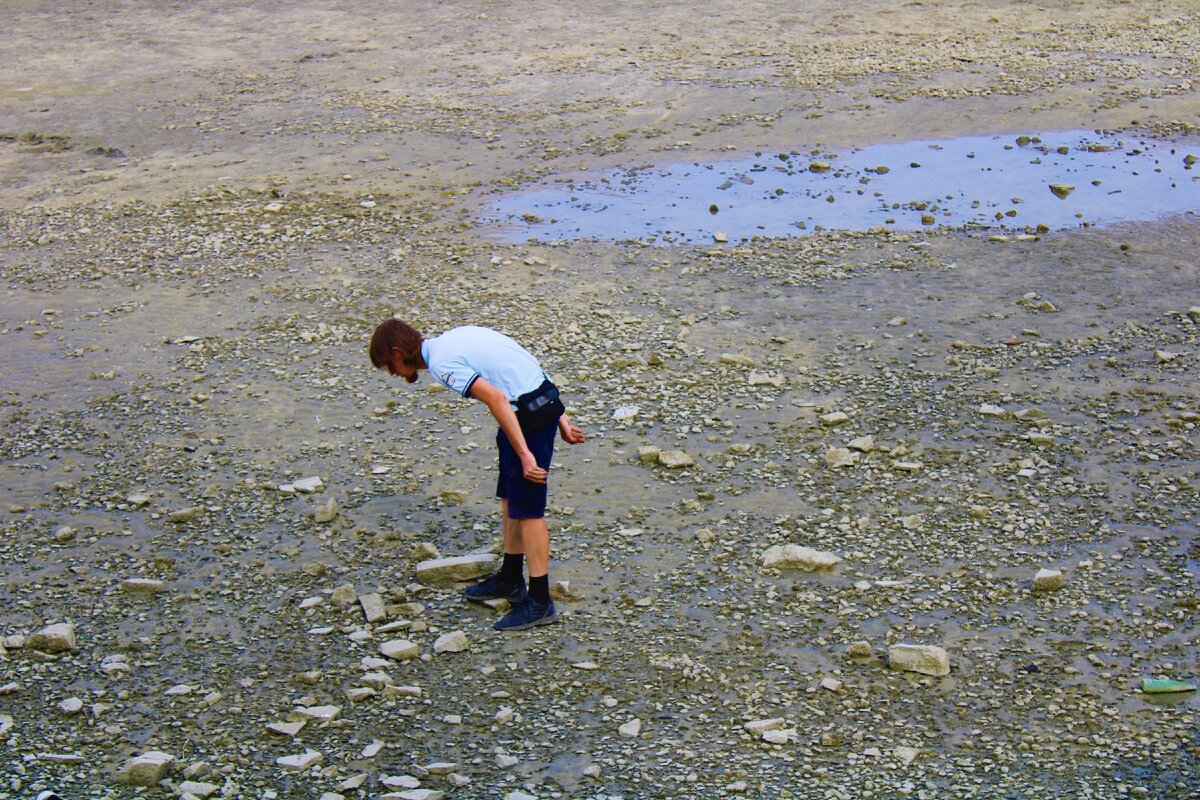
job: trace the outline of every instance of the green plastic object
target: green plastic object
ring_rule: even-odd
[[[1194,684],[1176,681],[1144,678],[1142,681],[1142,691],[1149,694],[1168,693],[1175,693],[1196,691],[1198,687]]]

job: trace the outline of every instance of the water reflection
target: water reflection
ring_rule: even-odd
[[[844,153],[820,151],[761,153],[752,159],[712,164],[693,163],[632,169],[594,178],[582,176],[504,196],[484,216],[491,229],[506,241],[588,239],[681,242],[737,241],[757,236],[782,237],[803,235],[824,229],[862,230],[880,227],[907,231],[940,226],[993,228],[1016,231],[1058,229],[1149,219],[1200,210],[1200,167],[1194,167],[1200,147],[1081,130],[1039,135],[975,137],[876,145]]]

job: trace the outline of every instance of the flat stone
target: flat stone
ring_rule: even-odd
[[[650,465],[656,464],[662,451],[661,448],[654,446],[639,446],[637,450],[639,459],[643,464]]]
[[[695,465],[694,459],[686,453],[682,451],[663,451],[658,454],[657,460],[659,464],[665,467],[675,469],[690,467]]]
[[[762,566],[777,569],[799,569],[807,571],[813,571],[831,568],[842,562],[842,558],[830,552],[816,550],[812,548],[790,544],[771,546],[763,555]]]
[[[334,719],[341,713],[341,707],[333,705],[321,705],[323,706],[301,707],[297,708],[291,712],[290,717],[293,720],[302,720],[318,722],[326,722]]]
[[[762,732],[761,736],[762,740],[772,744],[783,745],[799,737],[795,729],[773,729]]]
[[[434,653],[455,653],[462,652],[468,649],[469,643],[466,634],[460,630],[456,630],[442,635],[438,637],[434,644]]]
[[[849,416],[844,412],[838,411],[824,414],[819,417],[821,424],[827,427],[832,427],[844,424],[849,421]]]
[[[155,786],[165,777],[175,764],[175,758],[169,754],[158,751],[150,751],[128,760],[121,770],[117,773],[116,778],[119,782],[126,785],[151,787]]]
[[[627,738],[637,738],[642,730],[642,723],[640,719],[635,718],[618,727],[618,732],[620,736]]]
[[[865,435],[851,440],[847,445],[849,449],[858,451],[864,453],[869,453],[875,451],[875,443],[872,435]]]
[[[73,624],[68,623],[58,623],[44,628],[30,635],[25,643],[29,649],[51,654],[78,650]]]
[[[744,724],[744,729],[755,735],[760,735],[767,731],[782,728],[787,721],[783,718],[770,718],[768,719],[751,721]]]
[[[1055,591],[1061,588],[1065,585],[1065,580],[1061,571],[1043,568],[1039,570],[1033,578],[1032,589],[1039,592],[1050,591]]]
[[[221,787],[218,785],[205,782],[185,781],[179,784],[179,792],[189,794],[201,800],[204,800],[219,791]]]
[[[748,381],[751,386],[770,386],[776,388],[783,388],[786,384],[786,378],[782,375],[751,371],[748,377]]]
[[[414,776],[408,775],[389,775],[380,777],[380,783],[388,788],[395,789],[414,789],[420,787],[420,780]]]
[[[915,672],[933,676],[944,676],[950,674],[950,666],[947,652],[942,647],[918,645],[902,643],[889,647],[889,666],[895,670]]]
[[[457,763],[449,762],[435,762],[424,766],[425,771],[434,775],[447,775],[456,771],[458,767]]]
[[[1008,416],[1009,411],[1003,407],[992,404],[984,403],[979,406],[978,410],[981,415],[988,417],[1002,418]]]
[[[84,704],[82,700],[78,698],[69,698],[59,703],[58,707],[61,712],[66,715],[71,716],[78,714],[83,708]]]
[[[391,640],[380,645],[379,652],[386,657],[396,660],[408,660],[419,656],[420,650],[419,646],[412,642],[407,640],[398,639],[396,640]]]
[[[368,623],[373,623],[386,620],[386,612],[384,603],[381,596],[377,593],[368,593],[357,597],[362,608],[365,618]]]
[[[270,732],[289,737],[295,737],[307,724],[307,720],[300,720],[293,722],[275,722],[269,723],[264,727]]]
[[[841,680],[829,677],[823,678],[820,683],[820,687],[832,692],[837,692],[841,690],[844,684]]]
[[[495,557],[488,553],[477,553],[468,555],[427,560],[419,563],[416,568],[416,580],[423,584],[435,586],[446,586],[487,576],[495,570]]]
[[[307,749],[304,753],[276,758],[276,764],[285,769],[297,771],[303,771],[314,765],[323,762],[324,755],[318,751]]]
[[[324,487],[322,479],[315,476],[294,481],[291,485],[295,491],[305,493],[314,493],[322,491]]]
[[[122,581],[120,587],[122,591],[129,594],[152,595],[164,591],[164,583],[160,580],[141,578],[130,578]]]

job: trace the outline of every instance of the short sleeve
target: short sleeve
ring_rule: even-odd
[[[437,381],[448,389],[466,398],[471,387],[479,376],[479,372],[471,364],[461,357],[454,357],[429,365],[428,369],[430,373]]]

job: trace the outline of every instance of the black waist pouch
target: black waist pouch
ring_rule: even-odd
[[[516,403],[516,415],[521,426],[529,430],[538,430],[556,422],[565,411],[565,407],[561,401],[558,390],[548,378],[536,389],[517,398]]]

